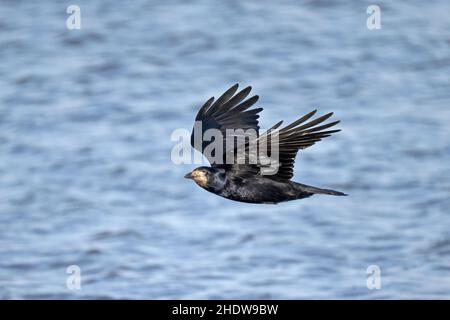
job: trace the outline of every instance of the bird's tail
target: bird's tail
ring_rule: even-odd
[[[301,191],[310,193],[315,194],[324,194],[338,196],[346,196],[348,195],[342,192],[329,189],[324,189],[311,186],[298,183],[295,183],[295,184]]]

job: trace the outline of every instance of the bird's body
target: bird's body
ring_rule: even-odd
[[[305,198],[313,194],[304,191],[299,187],[296,186],[295,182],[279,182],[263,177],[253,177],[237,182],[233,182],[230,180],[223,190],[217,194],[221,196],[232,200],[251,203],[262,203],[271,204],[286,201]]]
[[[258,100],[257,95],[244,101],[250,90],[250,86],[235,94],[239,85],[235,85],[228,90],[213,104],[214,98],[209,99],[199,111],[196,118],[203,126],[202,133],[212,128],[223,134],[222,143],[214,153],[204,154],[213,141],[204,139],[195,142],[194,129],[191,138],[192,146],[202,152],[211,163],[211,167],[200,167],[187,174],[185,178],[193,179],[201,188],[220,196],[232,200],[249,203],[276,203],[309,197],[314,194],[346,195],[342,192],[314,187],[292,181],[294,160],[298,150],[306,148],[339,130],[323,131],[339,122],[339,121],[317,126],[330,117],[331,113],[307,122],[314,115],[315,111],[309,113],[285,128],[279,129],[281,121],[263,134],[259,135],[258,116],[261,108],[247,110]],[[251,130],[256,130],[256,136],[245,136],[248,140],[241,144],[229,146],[227,138],[231,136],[239,138],[242,132],[237,130]],[[263,155],[251,151],[252,142],[266,145],[269,152]],[[275,167],[270,164],[272,170],[267,170],[268,154],[279,156],[275,160]],[[275,140],[278,146],[274,147]],[[223,153],[217,157],[218,152]],[[250,158],[257,161],[249,161]]]
[[[187,178],[191,178],[195,180],[199,186],[208,191],[220,196],[231,200],[249,203],[258,203],[273,204],[281,202],[306,198],[314,194],[345,195],[337,191],[317,188],[292,181],[279,181],[263,176],[254,176],[243,178],[235,175],[231,172],[219,168],[209,167],[200,167],[187,175]]]

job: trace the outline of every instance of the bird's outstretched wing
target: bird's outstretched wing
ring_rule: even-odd
[[[245,135],[237,129],[245,130],[252,129],[259,135],[258,114],[264,109],[260,108],[248,109],[256,103],[259,97],[256,95],[246,99],[251,90],[250,86],[245,88],[237,93],[238,88],[238,84],[235,84],[224,93],[215,101],[213,97],[206,101],[199,111],[195,119],[195,123],[191,135],[191,145],[196,149],[205,155],[212,166],[225,163],[225,155],[229,152],[230,145],[227,141],[227,130],[233,129],[235,137],[239,138],[240,134]],[[212,141],[207,141],[205,133],[210,129],[214,129],[221,133],[223,149],[221,161],[217,161],[218,157],[213,157],[215,150],[210,154],[204,150],[216,139],[211,138]]]
[[[339,123],[339,121],[322,124],[334,114],[329,113],[315,119],[310,120],[315,114],[317,110],[312,111],[284,128],[279,129],[283,121],[279,122],[263,134],[259,136],[258,113],[264,109],[260,108],[249,109],[259,100],[257,94],[247,99],[252,87],[247,87],[236,94],[239,84],[235,84],[216,100],[212,97],[203,105],[197,114],[191,136],[191,145],[196,149],[204,154],[212,166],[218,166],[230,171],[235,178],[246,178],[251,176],[264,174],[268,178],[284,181],[292,179],[295,158],[299,150],[312,146],[316,142],[341,130],[325,130]],[[210,128],[219,132],[222,140],[221,157],[216,157],[214,153],[205,152],[215,139],[205,139],[205,134]],[[243,145],[230,143],[228,130],[232,130],[233,139],[244,141]],[[249,138],[248,129],[253,129],[257,135]],[[266,153],[261,153],[261,146],[266,149]],[[257,145],[256,151],[250,147]],[[276,148],[271,143],[277,143]]]
[[[276,180],[290,180],[293,176],[294,163],[298,150],[307,148],[324,138],[329,136],[333,133],[340,131],[339,129],[335,130],[325,130],[339,123],[341,121],[336,121],[325,124],[321,124],[333,115],[333,113],[329,113],[310,121],[307,121],[316,114],[317,110],[314,110],[282,129],[277,129],[281,126],[282,121],[279,122],[258,138],[259,145],[267,145],[268,154],[272,157],[275,149],[271,146],[271,141],[278,141],[278,161],[276,174],[270,175],[269,173],[266,177]]]

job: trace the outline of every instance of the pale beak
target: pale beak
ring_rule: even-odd
[[[187,173],[184,177],[184,178],[189,179],[193,179],[192,172]]]

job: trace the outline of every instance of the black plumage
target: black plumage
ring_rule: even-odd
[[[316,109],[285,127],[280,129],[282,120],[261,135],[259,131],[258,118],[262,108],[251,108],[258,100],[257,94],[247,99],[252,87],[247,87],[237,93],[239,84],[235,84],[215,101],[213,97],[206,101],[199,111],[195,119],[197,124],[201,124],[200,141],[196,141],[195,126],[192,132],[191,139],[191,145],[205,155],[212,167],[200,167],[187,174],[185,178],[194,180],[198,185],[206,190],[228,199],[250,203],[275,203],[309,197],[314,194],[346,195],[342,192],[309,186],[292,181],[295,158],[299,150],[304,149],[340,130],[327,130],[340,122],[336,121],[323,124],[334,114],[329,113],[311,120],[316,113]],[[206,152],[208,147],[214,140],[203,139],[203,135],[211,128],[221,133],[222,147],[210,153]],[[278,161],[270,163],[268,162],[276,152]],[[260,146],[266,146],[266,152],[260,153]],[[235,139],[234,144],[230,144],[230,138]],[[229,136],[232,129],[233,137]],[[253,150],[254,145],[259,147]]]

